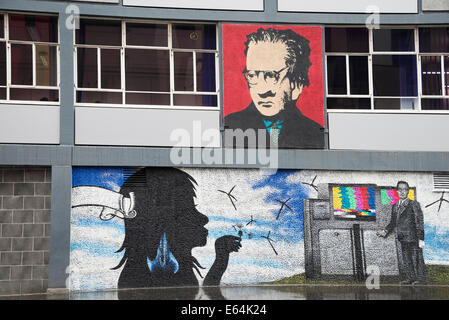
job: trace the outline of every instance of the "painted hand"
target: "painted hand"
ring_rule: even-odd
[[[376,234],[377,236],[385,238],[383,237],[386,237],[387,231],[385,230],[378,230]]]
[[[228,255],[232,252],[238,252],[238,251],[242,246],[240,242],[241,238],[235,236],[229,235],[218,238],[215,243],[215,248],[217,257],[220,256],[224,255]]]

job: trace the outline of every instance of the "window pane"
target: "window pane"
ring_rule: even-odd
[[[179,94],[175,94],[174,97],[174,105],[179,106],[217,106],[217,96],[215,95],[195,95]]]
[[[350,92],[352,95],[359,94],[369,94],[368,65],[368,57],[364,56],[349,56],[350,82]]]
[[[0,86],[5,86],[6,84],[6,46],[5,42],[0,42]]]
[[[346,56],[327,56],[327,60],[328,92],[330,94],[342,94],[346,95],[347,93],[346,65]]]
[[[101,20],[84,19],[80,19],[80,28],[76,30],[76,43],[79,44],[106,45],[110,45],[121,46],[121,21]]]
[[[377,96],[417,96],[417,82],[416,59],[416,55],[386,55],[379,56],[373,55],[373,73],[374,95]]]
[[[444,28],[420,28],[419,32],[420,52],[425,53],[449,53],[449,27]]]
[[[122,104],[122,93],[120,92],[109,92],[87,91],[77,91],[77,102],[82,103],[103,103],[118,104]]]
[[[77,48],[77,57],[78,83],[78,87],[83,88],[98,88],[97,75],[98,71],[97,70],[97,48]]]
[[[411,110],[416,109],[417,103],[418,103],[418,99],[414,98],[375,98],[374,101],[374,109],[393,110]]]
[[[168,47],[168,26],[161,24],[153,24],[131,23],[126,23],[126,41],[127,45],[150,46],[155,46]]]
[[[33,85],[32,56],[32,46],[23,44],[11,44],[11,78],[12,84],[25,85]]]
[[[364,28],[325,28],[325,40],[326,52],[352,52],[365,53],[369,52],[369,42],[368,29]]]
[[[58,18],[55,16],[36,16],[32,15],[10,14],[9,17],[9,39],[14,40],[36,41],[41,42],[58,42]]]
[[[384,51],[382,52],[391,51],[398,51],[402,52],[415,51],[414,40],[414,29],[373,29],[373,37],[374,51]]]
[[[194,87],[193,66],[193,53],[189,52],[174,52],[174,75],[175,91],[193,91]]]
[[[2,14],[0,14],[0,38],[4,38],[4,15]]]
[[[370,98],[328,98],[327,101],[327,109],[371,109],[371,102]]]
[[[442,90],[441,85],[442,87],[441,76],[441,57],[437,56],[422,56],[421,59],[422,81],[422,89],[424,95],[442,95]]]
[[[0,88],[0,100],[6,100],[6,88]]]
[[[168,94],[164,94],[144,93],[127,93],[126,96],[126,104],[148,105],[170,105],[170,95]]]
[[[120,50],[116,49],[101,49],[101,87],[111,89],[121,89],[121,79],[120,56]]]
[[[36,45],[36,84],[43,86],[57,86],[57,51],[55,46],[46,46]]]
[[[182,24],[173,24],[172,28],[173,38],[173,48],[205,49],[216,50],[216,29],[215,25],[210,24],[204,25]]]
[[[58,90],[38,89],[28,89],[10,88],[10,99],[13,100],[36,101],[59,101],[58,94]]]
[[[196,55],[196,64],[197,86],[197,91],[208,92],[216,92],[215,63],[215,53],[199,53],[199,51]]]
[[[424,110],[449,110],[449,99],[427,99],[427,98],[421,100],[421,109]]]
[[[449,96],[449,57],[444,57],[444,76],[446,79],[444,83],[444,85],[446,89],[446,95]]]
[[[165,50],[128,49],[126,49],[125,60],[126,90],[133,91],[149,91],[170,92],[169,51]]]

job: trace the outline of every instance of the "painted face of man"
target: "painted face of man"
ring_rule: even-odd
[[[406,185],[408,184],[400,183],[397,188],[398,195],[401,200],[407,199],[409,191],[409,187]]]
[[[260,113],[265,116],[274,116],[284,109],[286,104],[292,101],[296,101],[301,93],[303,86],[292,82],[287,75],[288,69],[286,64],[287,48],[285,44],[278,42],[274,43],[270,42],[260,42],[250,44],[247,53],[245,76],[247,80],[251,97],[255,106]]]

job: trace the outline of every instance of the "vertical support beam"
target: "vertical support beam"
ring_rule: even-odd
[[[66,289],[66,280],[68,276],[66,272],[70,262],[70,228],[71,206],[72,169],[69,164],[66,166],[52,166],[51,215],[51,235],[50,250],[49,273],[48,285],[49,291],[55,291],[55,289]]]
[[[74,31],[67,22],[74,22],[74,17],[70,17],[71,13],[67,14],[65,11],[66,7],[63,7],[59,13],[59,28],[60,50],[60,99],[60,145],[74,145],[75,138],[74,125],[75,121],[74,117],[75,113],[74,106],[74,49]]]

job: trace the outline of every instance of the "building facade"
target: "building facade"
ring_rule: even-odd
[[[449,197],[449,144],[447,128],[449,124],[449,6],[448,0],[344,1],[317,0],[309,3],[284,0],[221,1],[96,0],[71,1],[47,0],[13,0],[0,3],[0,295],[34,293],[50,290],[90,291],[140,287],[243,285],[287,283],[363,282],[371,275],[379,275],[383,283],[421,283],[447,285],[449,258]]]

